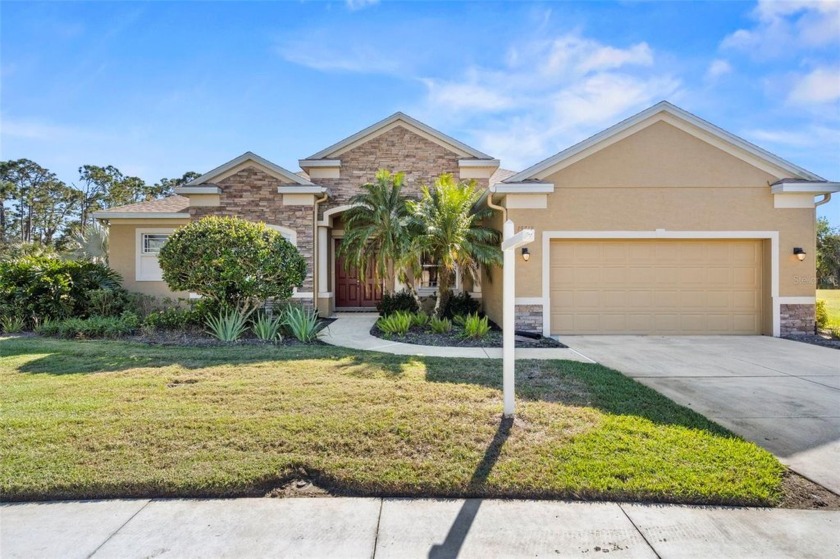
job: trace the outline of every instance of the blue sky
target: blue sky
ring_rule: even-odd
[[[840,180],[840,2],[751,2],[435,3],[353,0],[346,2],[162,2],[56,3],[6,2],[0,3],[1,159],[30,158],[74,183],[80,164],[112,165],[151,182],[190,170],[206,171],[248,150],[296,171],[297,161],[399,110],[501,159],[504,167],[520,170],[664,98],[829,180]],[[840,199],[819,209],[840,227]]]

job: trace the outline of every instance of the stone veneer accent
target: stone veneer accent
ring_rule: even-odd
[[[543,329],[543,305],[516,305],[515,329],[528,332],[542,333]]]
[[[348,204],[351,197],[359,192],[359,187],[374,180],[376,171],[383,168],[393,172],[405,172],[404,194],[418,196],[422,185],[432,183],[436,177],[443,173],[452,173],[456,179],[460,178],[458,162],[461,156],[401,126],[398,126],[350,150],[332,158],[341,159],[340,179],[313,179],[317,184],[327,187],[330,193],[330,199],[319,207],[324,210]],[[479,187],[487,187],[488,179],[475,179]]]
[[[312,276],[313,264],[313,206],[282,206],[282,195],[277,192],[277,186],[301,186],[283,182],[253,167],[248,167],[217,183],[221,190],[219,207],[190,207],[189,212],[193,221],[208,215],[235,216],[252,221],[261,221],[271,225],[277,225],[295,230],[297,234],[297,247],[301,254],[307,260],[307,276],[299,291],[311,293],[313,286]]]
[[[815,320],[815,305],[811,304],[782,304],[780,307],[780,333],[782,336],[795,335],[805,335],[814,334],[816,325]]]

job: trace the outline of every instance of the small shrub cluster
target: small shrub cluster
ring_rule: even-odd
[[[466,316],[479,313],[481,308],[481,302],[472,298],[468,291],[464,291],[450,296],[444,309],[443,316],[451,319],[458,316]]]
[[[102,338],[119,338],[133,333],[140,327],[140,318],[135,314],[127,311],[118,316],[94,316],[87,318],[71,318],[57,321],[46,319],[36,327],[35,331],[42,335],[73,339]]]
[[[454,319],[431,317],[427,314],[422,312],[410,313],[402,311],[398,311],[389,315],[380,317],[376,323],[377,328],[387,337],[396,336],[405,336],[412,328],[422,331],[427,330],[437,334],[444,334],[452,332],[455,323],[458,327],[463,338],[482,339],[488,335],[491,329],[488,318],[475,313],[464,316],[458,314]]]
[[[204,314],[194,306],[192,307],[186,307],[175,304],[158,310],[153,310],[146,315],[143,323],[144,327],[154,330],[183,330],[190,326],[198,326],[202,324]]]
[[[385,292],[381,300],[377,305],[377,310],[381,316],[386,317],[397,312],[414,313],[418,311],[419,307],[415,298],[409,291],[403,290],[396,293]]]
[[[820,299],[816,301],[815,317],[816,321],[816,327],[821,330],[827,327],[828,321],[828,312],[825,300]]]

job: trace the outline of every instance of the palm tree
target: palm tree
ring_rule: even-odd
[[[71,252],[74,257],[96,263],[101,263],[108,264],[108,229],[97,224],[93,223],[88,225],[73,235],[71,241]]]
[[[423,255],[439,264],[438,285],[435,313],[442,317],[450,296],[457,269],[468,277],[476,279],[481,266],[501,265],[500,232],[479,223],[492,215],[492,209],[476,207],[481,194],[473,181],[456,182],[451,174],[444,174],[436,179],[433,187],[423,186],[421,200],[408,203],[418,232],[413,238],[411,254],[416,258]]]
[[[404,174],[381,169],[375,174],[375,181],[361,186],[362,192],[349,199],[352,207],[344,213],[345,235],[340,245],[339,253],[345,258],[346,266],[356,268],[360,279],[366,278],[370,271],[375,280],[381,281],[395,273],[400,278],[408,281],[413,290],[413,278],[407,278],[404,269],[404,257],[409,251],[412,236],[411,229],[413,224],[408,206],[408,200],[402,193]]]

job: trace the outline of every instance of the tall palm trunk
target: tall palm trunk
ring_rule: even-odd
[[[451,296],[452,282],[452,271],[445,266],[441,266],[439,270],[438,279],[438,289],[435,310],[434,308],[435,314],[438,318],[442,318],[447,306],[449,300]]]

